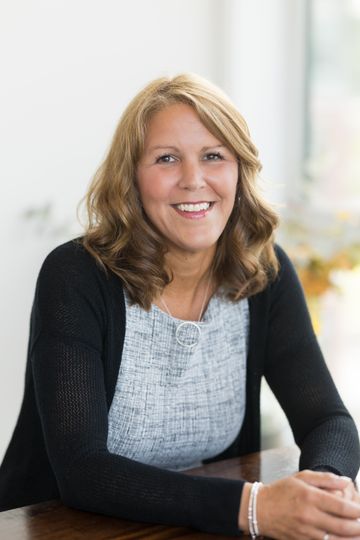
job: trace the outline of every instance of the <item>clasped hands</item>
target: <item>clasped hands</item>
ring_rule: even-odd
[[[272,483],[262,486],[257,496],[257,519],[261,535],[280,540],[323,540],[327,537],[331,540],[343,540],[347,539],[360,540],[360,497],[351,479],[346,477],[340,477],[332,473],[305,470]],[[239,514],[239,525],[242,530],[248,532],[247,512],[251,483],[245,483]]]

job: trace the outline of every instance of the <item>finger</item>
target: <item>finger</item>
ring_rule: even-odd
[[[326,490],[327,492],[332,494],[338,497],[345,498],[349,500],[352,500],[352,494],[350,497],[347,493],[347,496],[345,496],[345,490]]]
[[[360,496],[353,485],[348,485],[345,489],[341,491],[337,490],[325,490],[329,493],[333,493],[332,494],[343,498],[347,500],[351,500],[359,504],[360,502]]]
[[[327,490],[328,492],[340,497],[343,497],[344,499],[351,500],[357,503],[360,503],[360,496],[356,489],[355,490],[355,486],[351,483],[343,490],[342,491],[338,490]]]
[[[359,502],[359,500],[357,497],[356,491],[355,490],[353,486],[350,485],[344,489],[343,492],[343,497],[348,500],[352,500],[355,502]]]
[[[329,539],[330,540],[349,540],[349,537],[339,536],[335,535],[331,535]],[[354,536],[356,537],[351,537],[351,540],[360,540],[360,536]],[[322,535],[321,540],[323,540],[324,536],[324,533],[323,536]]]
[[[327,534],[331,535],[331,539],[335,535],[342,537],[348,537],[352,538],[360,535],[360,522],[355,519],[345,519],[334,516],[321,512],[314,512],[311,521],[311,525],[318,527],[320,531],[327,531]]]
[[[332,514],[343,518],[352,519],[356,520],[360,518],[360,504],[354,501],[338,497],[328,492],[319,490],[319,501],[318,508],[327,514]]]
[[[360,500],[360,495],[356,488],[354,484],[352,484],[345,488],[345,493],[351,495],[352,499],[353,500],[359,502]]]
[[[296,476],[307,483],[316,487],[328,489],[333,490],[344,490],[347,486],[352,485],[352,481],[350,478],[333,474],[334,473],[315,471],[308,470],[304,470],[296,474]]]

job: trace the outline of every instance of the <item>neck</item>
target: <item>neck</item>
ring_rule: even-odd
[[[209,278],[214,255],[214,250],[210,252],[200,253],[192,253],[186,254],[175,252],[168,252],[165,258],[166,267],[168,268],[173,277],[173,281],[165,288],[170,292],[171,291],[185,292],[194,291]]]
[[[163,305],[161,298],[164,300],[172,315],[181,319],[198,320],[202,311],[206,309],[207,304],[213,292],[213,286],[211,272],[211,267],[213,260],[213,253],[181,254],[172,252],[168,252],[166,256],[166,265],[173,276],[172,282],[166,286],[161,296],[155,300],[156,304],[163,309]]]

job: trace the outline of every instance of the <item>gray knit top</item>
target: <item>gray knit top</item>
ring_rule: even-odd
[[[178,331],[179,343],[176,338],[176,330],[183,321],[170,316],[154,305],[148,313],[137,305],[130,306],[128,298],[125,293],[126,309],[126,329],[122,358],[113,400],[108,415],[109,424],[107,445],[110,452],[166,469],[181,470],[200,464],[202,460],[219,454],[231,444],[241,429],[245,410],[246,362],[249,321],[248,300],[244,300],[234,303],[219,295],[213,296],[201,322],[197,323],[201,329],[200,338],[196,328],[191,325],[183,325]]]

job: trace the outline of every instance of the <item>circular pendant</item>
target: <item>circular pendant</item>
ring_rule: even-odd
[[[191,348],[195,346],[199,343],[201,331],[200,327],[197,323],[190,321],[185,321],[178,325],[176,332],[176,339],[179,344],[184,347]]]

